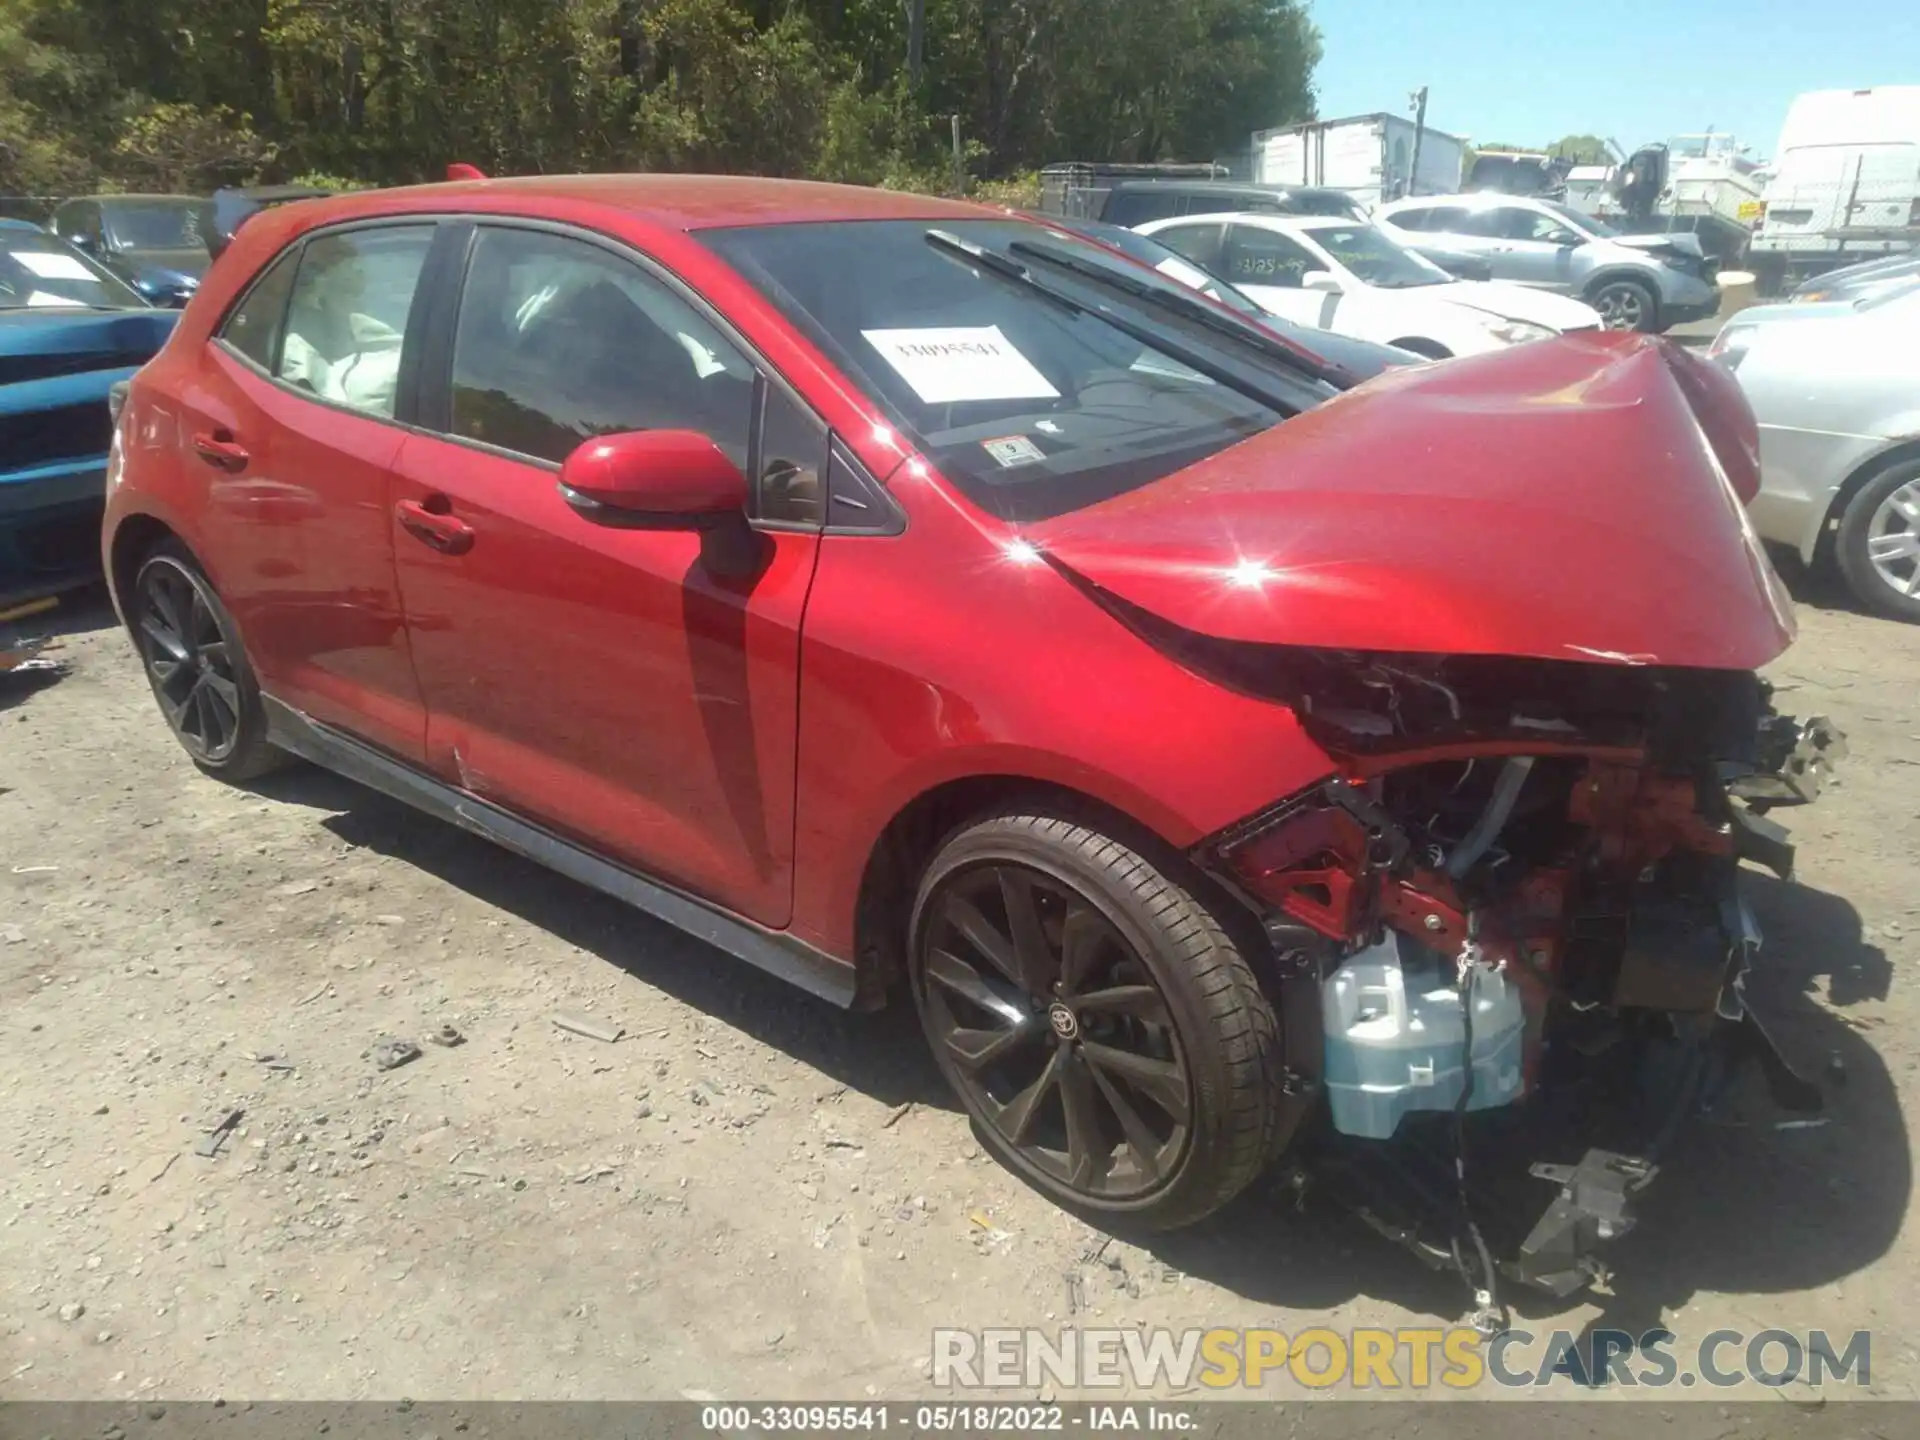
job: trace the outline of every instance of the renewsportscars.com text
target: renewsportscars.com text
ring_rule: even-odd
[[[1341,1387],[1362,1391],[1520,1387],[1726,1388],[1750,1384],[1866,1387],[1871,1382],[1871,1333],[1716,1330],[1689,1344],[1663,1328],[1638,1334],[1600,1328],[1578,1335],[1562,1329],[1541,1335],[1518,1328],[1489,1337],[1467,1327],[1333,1329],[1314,1326],[1291,1334],[1276,1329],[943,1329],[933,1332],[931,1379],[935,1385],[987,1390],[1043,1387],[1225,1390],[1287,1383],[1319,1390]]]

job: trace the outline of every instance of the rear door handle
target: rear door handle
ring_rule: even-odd
[[[213,432],[197,432],[192,437],[192,444],[197,454],[204,462],[217,468],[235,470],[243,468],[250,459],[249,452],[233,438],[231,432],[221,430]]]
[[[448,504],[445,497],[436,496],[426,503],[406,499],[397,503],[395,509],[397,520],[412,536],[442,553],[456,555],[465,553],[473,545],[474,533],[470,526],[442,508]]]

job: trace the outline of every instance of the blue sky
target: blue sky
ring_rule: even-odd
[[[1627,148],[1678,133],[1733,132],[1761,158],[1771,155],[1790,100],[1804,90],[1920,83],[1920,0],[1845,0],[1825,6],[1800,0],[1437,0],[1310,0],[1325,52],[1316,76],[1320,115],[1330,118],[1382,110],[1405,111],[1409,90],[1429,86],[1428,124],[1472,139],[1544,144],[1574,132],[1611,137]]]

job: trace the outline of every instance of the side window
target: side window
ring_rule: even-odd
[[[1475,229],[1471,213],[1463,207],[1431,207],[1414,213],[1423,216],[1421,224],[1415,227],[1427,233],[1450,234],[1472,234],[1483,233]],[[1396,214],[1395,223],[1404,223]]]
[[[1246,225],[1233,225],[1230,230],[1225,248],[1226,278],[1236,283],[1300,289],[1304,274],[1328,268],[1307,250],[1289,237],[1273,231]]]
[[[1117,189],[1112,192],[1103,218],[1109,222],[1131,228],[1155,220],[1186,213],[1180,192],[1151,188],[1133,189]]]
[[[535,231],[483,226],[475,242],[458,317],[452,369],[452,433],[557,465],[583,441],[596,435],[656,429],[688,429],[704,433],[746,472],[756,375],[753,366],[694,308],[638,266],[589,242]],[[817,515],[820,460],[815,459],[813,503]]]
[[[331,401],[386,418],[394,414],[402,347],[409,313],[435,230],[430,223],[326,233],[307,240],[293,282],[274,374],[285,383]]]
[[[1496,206],[1465,213],[1460,232],[1477,237],[1498,239],[1513,238],[1509,233],[1510,216],[1515,213],[1511,207]]]
[[[824,520],[828,433],[813,414],[789,397],[781,386],[766,383],[759,451],[755,458],[754,517],[771,522],[817,526]]]
[[[1434,222],[1441,212],[1432,207],[1412,207],[1394,211],[1385,218],[1394,226],[1404,230],[1424,232],[1440,229]]]
[[[1578,237],[1563,223],[1553,216],[1518,207],[1503,207],[1498,211],[1500,232],[1503,238],[1549,244],[1578,243]]]
[[[1210,271],[1218,269],[1224,225],[1215,223],[1172,226],[1157,232],[1152,237],[1194,264]]]
[[[275,260],[228,316],[217,336],[229,346],[271,374],[277,357],[277,348],[299,257],[299,246],[295,245]]]

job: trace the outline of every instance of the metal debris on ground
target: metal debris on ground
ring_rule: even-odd
[[[431,1042],[442,1047],[450,1048],[465,1044],[465,1037],[457,1028],[450,1024],[443,1024],[427,1036]]]
[[[331,982],[327,980],[299,1000],[296,1004],[303,1006],[319,999],[327,993],[331,986]]]
[[[617,1042],[625,1033],[624,1027],[575,1012],[563,1011],[554,1014],[551,1018],[553,1024],[562,1030],[607,1043]]]
[[[270,1070],[280,1072],[292,1072],[296,1065],[282,1052],[254,1052],[250,1058]]]
[[[231,1110],[195,1144],[193,1153],[205,1158],[215,1158],[228,1138],[238,1126],[245,1112],[237,1108]]]
[[[894,1108],[883,1121],[880,1128],[884,1130],[890,1129],[906,1116],[913,1107],[913,1102],[909,1101]]]
[[[409,1040],[392,1037],[383,1037],[376,1041],[369,1053],[377,1067],[383,1071],[395,1069],[420,1057],[421,1051],[418,1045]]]

